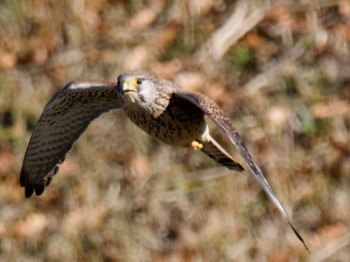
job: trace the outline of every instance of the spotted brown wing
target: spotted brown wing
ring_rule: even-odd
[[[33,132],[26,151],[20,175],[20,185],[25,188],[25,196],[29,197],[35,192],[37,196],[43,193],[45,186],[49,185],[53,175],[57,173],[60,165],[64,160],[66,155],[74,143],[93,120],[103,113],[120,107],[120,100],[116,88],[116,83],[97,81],[76,81],[68,84],[50,100],[44,109],[42,114]]]
[[[218,105],[209,98],[199,93],[191,92],[181,89],[175,88],[173,95],[179,99],[184,99],[191,102],[199,108],[215,122],[224,132],[230,140],[233,143],[240,154],[247,163],[255,177],[271,200],[275,205],[288,223],[298,238],[303,244],[308,251],[310,252],[305,242],[293,225],[289,217],[267,180],[258,166],[254,161],[252,157],[243,142],[239,134],[235,129],[232,124],[230,120],[226,115],[219,107]]]

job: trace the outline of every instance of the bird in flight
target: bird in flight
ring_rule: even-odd
[[[26,151],[20,175],[20,185],[25,188],[25,197],[30,197],[35,191],[35,195],[41,195],[59,169],[71,147],[92,121],[100,115],[113,109],[122,109],[133,123],[152,136],[170,145],[188,147],[201,151],[220,164],[232,170],[241,172],[245,169],[230,156],[230,155],[211,135],[205,116],[211,118],[229,139],[246,162],[255,177],[271,200],[281,213],[305,248],[309,251],[303,239],[293,225],[282,205],[260,169],[253,159],[228,117],[215,102],[205,95],[195,92],[187,91],[172,83],[152,73],[144,71],[131,71],[120,75],[117,82],[94,81],[90,80],[76,81],[69,83],[48,102],[33,132]]]

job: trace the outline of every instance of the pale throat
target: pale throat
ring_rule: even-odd
[[[135,93],[127,93],[129,94],[124,94],[123,97],[124,103],[127,104],[132,105],[136,103],[137,99],[136,96],[138,95]]]

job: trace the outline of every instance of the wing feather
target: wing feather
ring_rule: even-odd
[[[254,161],[251,155],[242,140],[238,132],[236,131],[227,115],[223,112],[217,104],[209,98],[199,93],[192,92],[184,90],[179,88],[174,88],[174,95],[185,100],[189,101],[195,105],[199,108],[215,122],[223,131],[228,137],[235,146],[238,151],[245,161],[246,161],[254,176],[260,184],[268,196],[278,209],[290,226],[295,234],[298,238],[304,245],[308,252],[310,252],[305,242],[293,225],[290,219],[282,205],[267,180],[258,166]]]
[[[116,108],[119,108],[121,104],[116,88],[116,83],[100,81],[75,81],[68,84],[51,99],[46,106],[33,132],[26,151],[20,175],[20,185],[25,188],[25,196],[29,197],[35,192],[37,196],[43,193],[45,186],[49,185],[52,176],[56,174],[59,168],[73,144],[79,137],[93,120],[103,113]]]

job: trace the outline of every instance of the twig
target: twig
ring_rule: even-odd
[[[224,25],[217,30],[213,35],[202,47],[197,54],[198,60],[201,63],[209,59],[215,61],[221,59],[231,46],[233,45],[244,35],[263,19],[268,11],[271,9],[271,5],[267,4],[263,7],[259,5],[255,7],[255,8],[252,12],[248,14],[248,4],[246,0],[242,0],[238,2],[234,12]]]

